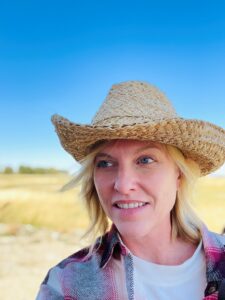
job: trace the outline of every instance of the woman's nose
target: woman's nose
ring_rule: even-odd
[[[125,194],[129,194],[131,191],[135,190],[136,180],[135,175],[130,169],[126,168],[119,168],[115,178],[114,185],[114,189],[118,192],[125,195]]]

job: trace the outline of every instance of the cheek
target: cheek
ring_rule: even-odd
[[[167,181],[165,177],[162,172],[153,172],[155,173],[147,174],[148,175],[144,174],[143,175],[141,179],[140,182],[145,184],[145,187],[150,190],[154,191],[154,193],[159,193],[162,189],[164,185],[165,187],[165,182]]]
[[[177,190],[177,182],[176,178],[172,177],[172,174],[170,178],[170,179],[165,182],[164,195],[165,198],[167,203],[167,208],[168,206],[171,210],[172,209],[174,205],[176,200]]]
[[[94,174],[94,183],[96,191],[98,195],[100,201],[103,206],[104,206],[107,201],[107,200],[109,197],[109,191],[110,191],[109,187],[109,183],[107,179],[107,176],[103,176],[102,174]]]
[[[98,191],[108,190],[113,187],[114,182],[115,178],[114,179],[115,175],[114,176],[113,172],[112,172],[100,170],[96,170],[93,175],[93,178],[96,189],[100,190]]]
[[[170,207],[172,208],[174,204],[176,199],[177,187],[178,183],[177,182],[177,177],[173,175],[175,174],[170,174],[162,172],[159,173],[151,178],[151,184],[152,190],[156,198],[158,198],[158,201],[160,201],[160,203],[166,207]]]

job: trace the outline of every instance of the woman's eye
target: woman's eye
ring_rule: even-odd
[[[108,161],[104,160],[100,160],[102,161],[98,161],[96,164],[96,167],[99,168],[107,168],[112,166],[112,163]]]
[[[138,164],[149,164],[153,162],[154,161],[151,157],[145,156],[138,159]]]

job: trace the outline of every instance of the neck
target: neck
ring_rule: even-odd
[[[143,259],[157,264],[166,265],[179,265],[192,256],[197,246],[178,238],[172,238],[171,230],[171,226],[167,226],[167,228],[163,230],[158,229],[152,230],[149,234],[141,236],[129,237],[122,237],[123,242],[133,255],[137,256]]]

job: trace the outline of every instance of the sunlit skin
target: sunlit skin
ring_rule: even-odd
[[[170,157],[161,144],[151,142],[128,140],[119,140],[109,142],[97,155],[95,160],[94,177],[94,182],[100,202],[106,214],[116,226],[124,242],[131,251],[136,255],[155,262],[168,264],[179,263],[191,255],[194,250],[192,246],[178,240],[174,241],[171,240],[171,228],[170,213],[176,201],[176,195],[180,180],[180,171]],[[131,204],[135,207],[128,208],[126,204]],[[177,254],[178,251],[183,254]],[[164,255],[160,254],[161,251]]]

